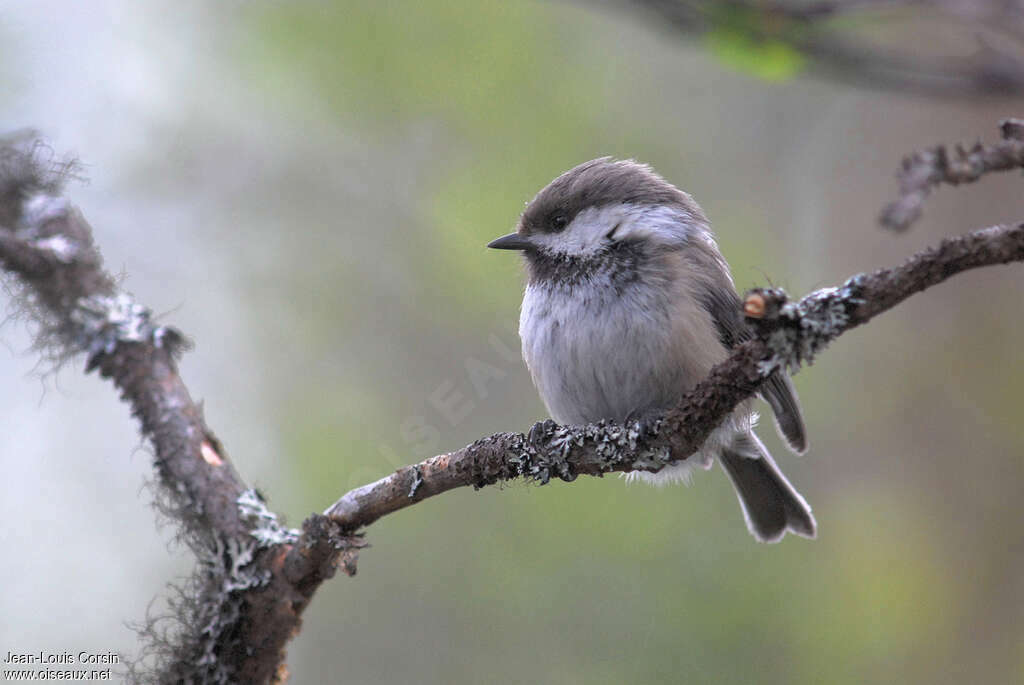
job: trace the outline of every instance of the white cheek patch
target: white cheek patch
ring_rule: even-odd
[[[624,222],[615,235],[616,240],[631,239],[640,239],[656,244],[670,246],[680,246],[691,240],[697,233],[707,233],[709,229],[703,220],[695,218],[691,213],[678,207],[670,206],[650,206],[624,205],[627,209],[628,221]]]
[[[625,204],[600,207],[592,207],[579,212],[570,224],[560,233],[534,234],[531,238],[534,243],[551,253],[579,256],[594,254],[611,243],[628,239],[649,241],[655,244],[684,245],[695,231],[706,232],[707,228],[703,221],[696,221],[692,215],[677,207]]]

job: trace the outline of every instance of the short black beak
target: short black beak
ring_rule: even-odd
[[[496,239],[490,242],[487,247],[496,249],[517,250],[525,250],[533,248],[533,244],[529,240],[518,233],[512,233]]]

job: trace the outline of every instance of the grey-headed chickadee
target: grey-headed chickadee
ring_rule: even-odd
[[[582,424],[603,419],[622,421],[673,405],[750,333],[741,316],[741,306],[728,267],[718,249],[703,211],[689,196],[640,163],[600,158],[582,164],[557,177],[530,202],[518,222],[517,232],[494,240],[488,247],[523,251],[528,277],[519,324],[523,355],[537,388],[553,419],[563,424]],[[752,429],[755,418],[748,400],[708,437],[700,452],[657,473],[638,472],[630,475],[651,482],[669,482],[687,478],[694,463],[709,469],[716,456],[733,483],[749,529],[759,541],[778,542],[787,531],[814,538],[817,526],[807,503],[789,483]],[[780,433],[796,453],[806,450],[805,430],[794,389],[787,375],[776,373],[763,388],[763,396],[773,410]]]

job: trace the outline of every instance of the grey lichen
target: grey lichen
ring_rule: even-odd
[[[412,465],[413,474],[413,478],[408,495],[410,499],[414,498],[418,489],[424,483],[422,473],[418,465]]]
[[[37,131],[26,129],[0,135],[0,198],[5,200],[14,199],[19,200],[19,211],[23,212],[27,200],[35,195],[57,198],[68,180],[82,180],[82,165],[72,157],[60,158],[49,145],[43,142]],[[4,216],[0,211],[0,219],[10,225],[18,216]]]
[[[48,251],[59,261],[66,264],[72,263],[81,249],[78,243],[63,235],[56,235],[44,238],[33,241],[32,245],[37,249]]]
[[[169,682],[236,683],[239,677],[226,666],[222,655],[225,650],[242,649],[239,627],[248,591],[265,586],[272,580],[272,572],[258,560],[266,549],[276,545],[293,543],[299,539],[299,531],[285,528],[269,509],[259,492],[249,488],[235,499],[242,519],[249,527],[249,537],[227,537],[213,533],[188,538],[189,545],[196,555],[197,567],[185,585],[177,588],[177,597],[169,599],[169,611],[163,615],[151,616],[139,630],[148,643],[141,658],[128,665],[127,679],[134,683]]]
[[[226,651],[247,648],[241,642],[239,627],[247,590],[265,586],[271,579],[271,572],[256,562],[263,544],[258,536],[249,539],[209,535],[200,544],[198,540],[191,541],[198,562],[195,571],[183,586],[171,588],[177,593],[168,599],[167,613],[149,616],[145,624],[137,628],[146,644],[139,658],[127,664],[126,681],[134,683],[208,683],[220,685],[239,682],[238,677],[220,656]],[[266,527],[274,527],[262,513],[262,499],[256,494],[240,498],[242,506]]]
[[[19,230],[31,235],[39,235],[43,227],[49,222],[61,219],[66,216],[69,212],[76,211],[70,201],[63,197],[58,196],[43,192],[31,196],[24,200],[21,209],[22,213],[18,225]]]
[[[194,664],[194,669],[185,677],[186,681],[221,683],[237,682],[235,676],[225,669],[218,654],[235,641],[246,591],[267,585],[272,577],[272,571],[256,562],[261,550],[274,545],[296,542],[300,532],[283,527],[256,490],[248,489],[235,500],[241,516],[250,526],[249,539],[214,535],[205,547],[193,547],[197,555],[198,567],[192,582],[195,588],[181,594],[188,599],[180,609],[179,643],[168,639],[163,656],[167,664]]]
[[[166,347],[176,354],[183,345],[184,337],[174,328],[153,324],[151,310],[136,302],[132,295],[122,291],[110,296],[104,295],[94,295],[79,299],[70,315],[71,320],[76,327],[74,343],[78,350],[86,352],[88,358],[87,369],[94,368],[100,356],[111,354],[120,342],[151,342],[158,347]]]
[[[231,634],[237,631],[237,623],[241,614],[244,590],[265,585],[270,580],[270,572],[252,565],[258,548],[257,543],[233,538],[225,540],[217,537],[215,547],[198,556],[199,567],[197,575],[205,578],[205,590],[195,605],[196,615],[187,624],[195,627],[190,631],[183,631],[183,635],[191,635],[197,642],[190,646],[186,644],[181,647],[191,652],[195,670],[191,677],[209,678],[209,682],[232,682],[233,678],[219,661],[218,652],[232,642]]]
[[[250,541],[233,538],[225,540],[219,540],[214,558],[226,560],[227,566],[222,576],[221,589],[225,594],[262,586],[268,583],[271,575],[268,569],[254,569],[250,567],[256,556],[257,550],[265,545],[258,543],[254,544]]]
[[[582,439],[578,434],[580,427],[560,426],[550,419],[536,424],[531,428],[521,449],[511,462],[516,474],[544,485],[554,476],[566,481],[575,480],[576,475],[566,458],[571,451],[574,444],[581,444]]]
[[[249,535],[256,540],[260,549],[274,545],[294,543],[298,539],[300,534],[298,530],[284,527],[279,521],[276,515],[269,510],[259,492],[250,488],[242,493],[236,500],[237,505],[242,519],[250,525]]]
[[[758,370],[765,377],[781,369],[794,373],[804,364],[812,364],[816,356],[850,325],[850,312],[864,301],[861,295],[866,276],[859,274],[847,280],[842,286],[826,288],[815,291],[797,301],[785,302],[779,310],[775,327],[768,336],[767,343],[773,353],[770,358],[759,363]]]
[[[561,426],[550,420],[535,425],[530,431],[521,454],[516,459],[518,474],[542,484],[548,483],[553,476],[565,481],[573,481],[577,476],[572,457],[577,450],[592,448],[599,470],[656,470],[673,461],[669,449],[664,446],[645,448],[646,444],[658,435],[660,424],[659,420],[632,420],[619,424],[603,420],[582,426]]]

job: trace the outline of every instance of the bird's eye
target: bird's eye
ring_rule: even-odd
[[[552,220],[552,225],[555,231],[558,232],[564,230],[568,223],[567,218],[563,215],[556,215]]]

